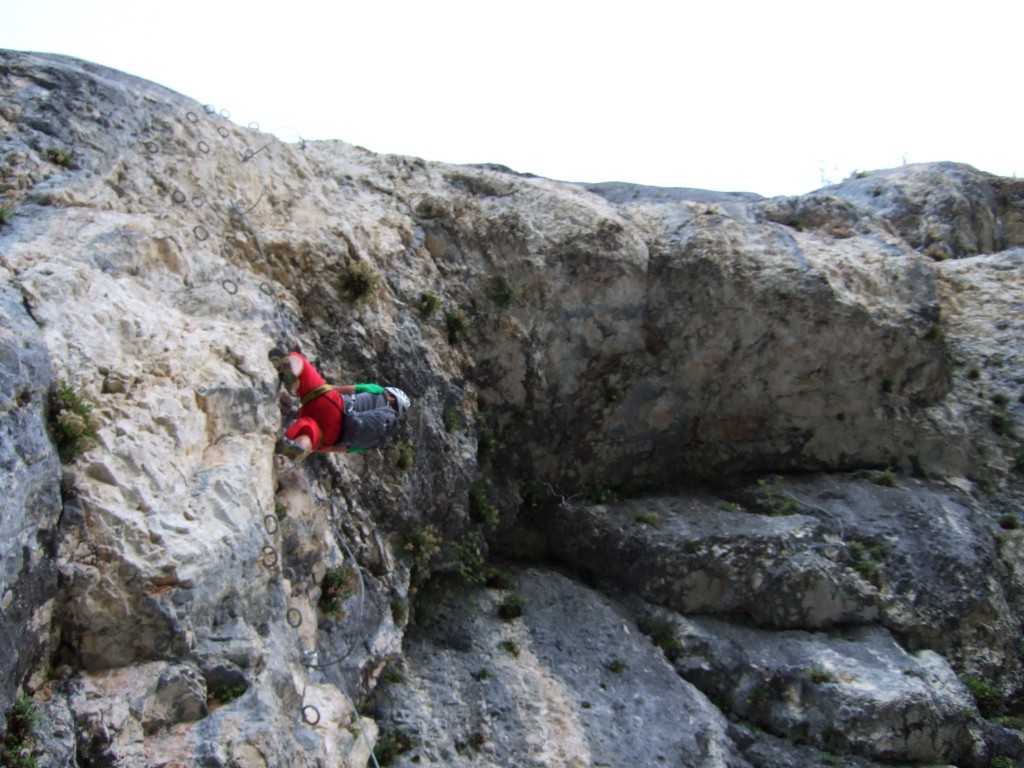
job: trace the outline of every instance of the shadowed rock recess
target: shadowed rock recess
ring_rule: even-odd
[[[146,81],[70,58],[0,51],[0,557],[0,691],[6,759],[31,752],[39,766],[720,766],[1023,765],[1024,617],[1024,183],[948,162],[869,172],[799,198],[552,181],[494,165],[456,166],[370,152],[340,141],[297,141],[230,122],[220,111]],[[294,410],[266,356],[275,344],[301,349],[333,382],[378,381],[404,387],[415,404],[387,449],[360,455],[315,455],[299,465],[273,455],[274,440]],[[38,716],[30,730],[14,715],[30,704]]]

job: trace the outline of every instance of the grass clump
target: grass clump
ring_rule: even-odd
[[[324,614],[344,616],[343,604],[356,593],[359,587],[359,575],[356,569],[349,565],[327,568],[321,583],[321,593],[318,605],[320,609]]]
[[[481,523],[490,527],[496,526],[499,518],[498,510],[492,502],[484,482],[479,480],[471,486],[469,496],[469,509],[470,517],[474,522]]]
[[[485,294],[494,304],[501,308],[507,308],[516,300],[516,292],[514,287],[505,275],[495,275],[488,280],[485,287]]]
[[[898,487],[899,483],[897,477],[891,468],[886,469],[881,471],[875,472],[871,475],[871,481],[876,484],[879,485],[892,488]]]
[[[998,523],[1003,530],[1017,530],[1020,526],[1020,522],[1018,516],[1013,513],[1005,513],[999,517]]]
[[[487,421],[486,416],[481,412],[476,413],[477,433],[477,446],[478,458],[485,458],[492,454],[497,446],[497,439],[493,428]]]
[[[367,264],[357,263],[348,267],[344,275],[340,278],[338,287],[343,297],[354,303],[366,303],[371,299],[377,287],[378,277]]]
[[[71,151],[55,146],[50,146],[43,153],[46,160],[57,165],[67,168],[71,166],[73,154]]]
[[[13,218],[15,213],[13,209],[5,205],[0,205],[0,226],[8,224]]]
[[[414,464],[414,450],[411,442],[407,440],[402,440],[396,446],[398,455],[396,461],[397,468],[402,471],[407,471],[411,470]]]
[[[662,616],[652,616],[643,621],[639,627],[644,634],[648,635],[654,644],[662,650],[669,661],[675,661],[683,654],[683,645],[678,636],[678,626],[672,619]]]
[[[628,668],[628,664],[620,658],[616,657],[609,661],[606,667],[611,674],[620,674]]]
[[[1002,702],[1002,698],[997,687],[993,682],[975,675],[967,674],[960,679],[971,692],[983,716],[990,717],[998,711]]]
[[[500,642],[500,647],[505,651],[514,657],[518,658],[521,651],[520,645],[515,640],[507,639]]]
[[[33,698],[26,694],[21,694],[14,701],[7,713],[7,735],[0,750],[0,765],[4,768],[35,768],[37,761],[31,751],[35,741],[34,733],[39,723],[39,717]]]
[[[862,541],[854,540],[849,542],[848,549],[851,559],[851,567],[867,581],[876,583],[879,573],[879,567],[885,560],[885,551],[881,544],[870,544]]]
[[[652,527],[657,527],[659,520],[659,516],[657,512],[652,511],[649,512],[637,514],[634,519],[639,524]]]
[[[389,730],[382,734],[374,747],[374,755],[379,765],[384,766],[391,765],[402,755],[415,749],[419,743],[415,735],[404,729],[397,728],[393,730]]]
[[[419,311],[421,316],[425,319],[432,317],[440,307],[440,301],[436,295],[432,292],[427,291],[421,294],[419,304]]]
[[[497,611],[500,618],[507,622],[510,622],[517,618],[520,618],[523,614],[525,603],[525,599],[517,593],[511,593],[506,595],[498,606]]]
[[[229,703],[241,697],[248,690],[248,686],[244,681],[234,682],[223,681],[211,687],[208,693],[208,700],[221,703]]]
[[[462,343],[468,333],[469,327],[469,323],[465,315],[459,309],[445,311],[444,318],[448,341],[452,346],[456,346]]]
[[[442,414],[442,423],[447,433],[451,433],[462,427],[462,421],[460,409],[454,407],[445,408]]]
[[[799,510],[799,504],[784,492],[784,482],[782,476],[775,475],[770,478],[762,478],[758,480],[758,493],[757,500],[766,513],[773,516],[786,516],[796,514]]]
[[[64,380],[58,383],[51,396],[51,406],[50,421],[52,433],[57,446],[58,454],[62,463],[69,463],[82,454],[97,437],[96,424],[92,413],[93,405],[85,400]]]

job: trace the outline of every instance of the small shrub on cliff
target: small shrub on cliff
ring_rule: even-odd
[[[504,275],[495,275],[487,281],[485,292],[488,298],[500,308],[507,308],[515,301],[516,297],[515,288]]]
[[[897,477],[891,468],[886,469],[881,471],[875,472],[871,475],[871,481],[878,485],[895,488],[899,485]]]
[[[770,515],[777,516],[786,516],[796,514],[799,510],[798,503],[784,492],[784,482],[782,476],[776,475],[770,478],[762,478],[758,480],[759,493],[757,499],[762,508]]]
[[[400,756],[414,749],[418,744],[418,740],[415,735],[405,730],[397,729],[385,731],[380,737],[374,747],[374,755],[380,766],[389,766]]]
[[[55,146],[50,146],[44,152],[45,159],[52,163],[65,167],[70,167],[73,155],[71,151]]]
[[[499,617],[506,621],[511,621],[522,616],[525,604],[525,599],[517,593],[511,593],[506,595],[498,606],[497,610]]]
[[[368,302],[376,289],[378,278],[366,264],[357,263],[350,266],[339,281],[339,289],[342,295],[351,302],[362,303]]]
[[[496,526],[499,518],[498,511],[490,498],[486,485],[483,481],[477,481],[472,485],[469,495],[469,509],[470,517],[473,521],[492,527]]]
[[[848,549],[851,559],[851,567],[856,571],[867,581],[876,583],[879,572],[879,566],[885,561],[885,549],[879,544],[870,544],[856,540],[848,542]]]
[[[51,395],[51,408],[50,419],[51,429],[61,462],[67,463],[73,460],[87,449],[90,443],[97,438],[96,427],[92,411],[93,405],[82,399],[66,381],[60,381]]]
[[[421,294],[419,304],[419,311],[422,318],[431,318],[436,312],[440,305],[440,301],[434,293],[428,291]]]
[[[983,716],[990,719],[998,710],[1002,702],[998,689],[993,682],[974,675],[967,674],[960,679],[972,693]]]
[[[678,636],[678,626],[672,619],[662,616],[651,616],[640,623],[639,628],[644,634],[648,635],[654,644],[662,650],[669,661],[674,661],[683,654],[683,645]]]
[[[0,205],[0,227],[9,223],[14,216],[14,210],[8,206]]]
[[[500,647],[514,657],[518,658],[521,651],[520,645],[515,640],[507,639],[500,642]]]
[[[359,587],[359,574],[351,565],[327,568],[321,583],[321,593],[318,606],[326,615],[334,615],[341,614],[344,602],[354,595]]]
[[[464,339],[469,329],[469,325],[468,321],[463,313],[457,309],[446,311],[444,317],[448,340],[451,345],[455,346],[461,343]]]
[[[447,433],[451,433],[462,426],[462,420],[460,410],[455,407],[449,407],[444,410],[442,414],[442,423]]]
[[[14,701],[7,714],[7,735],[0,752],[0,765],[4,768],[34,768],[37,764],[36,757],[30,752],[34,742],[34,732],[39,723],[39,718],[33,698],[23,693]]]
[[[396,467],[402,471],[408,471],[412,469],[414,464],[414,450],[411,442],[404,440],[398,443],[396,447],[397,451]]]
[[[495,449],[497,445],[497,440],[493,429],[487,421],[486,416],[481,412],[476,413],[476,421],[478,428],[477,440],[478,458],[483,459],[489,456]]]

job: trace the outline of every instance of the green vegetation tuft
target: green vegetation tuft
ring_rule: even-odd
[[[491,455],[497,446],[497,440],[493,429],[482,412],[478,412],[475,417],[477,425],[477,446],[478,458],[482,459]]]
[[[1015,530],[1020,527],[1019,518],[1016,513],[1005,513],[999,517],[999,526],[1005,530]]]
[[[453,407],[449,407],[444,410],[442,414],[442,423],[447,433],[451,433],[462,427],[462,418],[460,409]]]
[[[770,478],[762,478],[758,480],[759,490],[757,500],[766,513],[773,516],[786,516],[796,514],[799,510],[799,504],[784,492],[784,482],[782,476],[775,475]]]
[[[852,540],[846,545],[851,558],[851,567],[867,581],[875,584],[879,573],[879,566],[885,561],[886,555],[883,545],[877,544],[871,544],[857,540]]]
[[[434,293],[428,291],[421,294],[419,304],[419,310],[421,317],[426,319],[432,317],[440,307],[440,301]]]
[[[338,287],[343,297],[354,303],[366,303],[372,298],[378,283],[378,277],[367,264],[355,263],[349,267],[339,280]]]
[[[998,689],[994,683],[975,675],[967,674],[960,679],[971,692],[983,716],[987,718],[995,714],[1001,706],[1002,700]]]
[[[519,645],[515,640],[507,639],[500,642],[500,647],[508,653],[516,658],[520,655],[521,649]]]
[[[525,599],[517,593],[511,593],[506,595],[498,606],[497,613],[504,621],[509,622],[521,617],[523,614],[525,603]]]
[[[461,344],[468,332],[469,328],[469,324],[465,315],[458,309],[447,310],[444,315],[446,331],[449,344],[453,346]]]
[[[411,751],[417,747],[419,742],[416,736],[407,730],[396,728],[382,733],[374,746],[374,756],[380,766],[387,766],[392,764],[402,755]]]
[[[232,683],[225,681],[213,686],[208,692],[208,700],[212,702],[229,703],[241,697],[248,689],[248,685],[243,681]]]
[[[871,475],[871,481],[878,485],[894,488],[899,486],[898,478],[891,468],[886,469],[881,471],[875,472]]]
[[[495,275],[488,280],[485,287],[485,294],[494,304],[501,308],[506,308],[513,304],[516,299],[516,292],[514,287],[505,275]]]
[[[496,526],[499,520],[498,510],[492,502],[485,483],[479,479],[471,486],[469,494],[469,509],[470,517],[474,522],[481,523],[492,528]]]
[[[618,656],[609,661],[606,667],[608,671],[614,674],[620,674],[628,668],[628,664]]]
[[[84,400],[67,382],[62,380],[56,386],[51,396],[50,426],[62,463],[69,463],[82,454],[97,437],[96,427],[92,411],[92,404]]]
[[[35,731],[39,724],[39,717],[33,698],[26,694],[21,694],[15,699],[7,713],[7,735],[0,750],[0,765],[4,768],[36,768],[37,761],[31,750],[35,742]]]
[[[674,661],[682,655],[684,649],[681,641],[678,636],[678,626],[672,619],[662,616],[653,616],[646,619],[640,624],[639,629],[651,639],[654,644],[662,650],[669,661]]]
[[[67,168],[71,166],[73,155],[71,151],[55,146],[50,146],[43,153],[46,160],[57,165]]]
[[[348,565],[327,568],[321,583],[321,593],[318,605],[321,611],[327,615],[344,617],[343,604],[356,593],[359,587],[359,575],[357,569]]]
[[[489,588],[503,590],[511,589],[514,585],[514,578],[509,572],[496,568],[492,568],[485,571],[484,578],[485,585]]]
[[[396,446],[398,454],[396,465],[398,469],[404,472],[412,469],[414,465],[414,451],[412,443],[407,440],[401,440]]]

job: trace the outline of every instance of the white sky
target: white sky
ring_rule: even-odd
[[[1024,35],[1024,0],[858,0],[854,2],[778,0],[559,0],[499,2],[442,0],[312,0],[271,3],[229,0],[9,0],[0,16],[0,48],[67,54],[132,73],[229,112],[234,121],[285,137],[340,139],[372,150],[458,163],[491,162],[552,178],[574,181],[610,181],[757,192],[764,195],[801,194],[863,170],[949,159],[1005,176],[1024,175],[1024,78],[1021,55]]]

